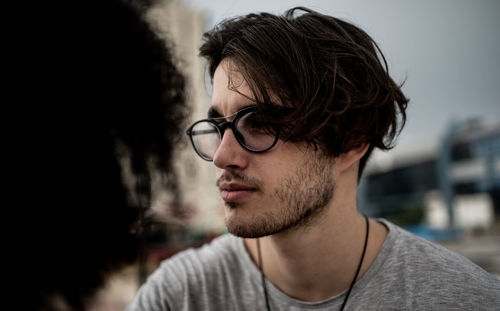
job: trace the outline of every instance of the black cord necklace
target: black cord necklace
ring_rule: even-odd
[[[343,311],[346,304],[351,291],[355,283],[361,269],[365,254],[367,246],[369,233],[369,220],[367,216],[363,215],[365,217],[366,225],[366,232],[364,245],[362,255],[359,263],[354,277],[347,292],[340,310]],[[265,279],[263,272],[262,263],[262,259],[260,245],[260,239],[257,239],[257,250],[258,254],[259,268],[261,275],[263,289],[265,298],[266,305],[267,311],[271,311]]]

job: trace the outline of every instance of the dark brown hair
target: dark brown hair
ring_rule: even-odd
[[[377,45],[367,33],[350,23],[301,7],[289,9],[282,17],[266,13],[248,15],[224,21],[203,36],[204,41],[199,54],[208,60],[210,74],[212,78],[219,63],[225,58],[229,58],[248,83],[263,116],[274,116],[272,103],[292,108],[291,113],[281,116],[278,120],[270,117],[267,121],[280,129],[281,138],[290,141],[306,141],[318,146],[329,155],[337,156],[363,144],[369,144],[369,150],[360,161],[359,178],[374,147],[384,150],[392,148],[396,137],[406,121],[405,111],[408,101],[397,84],[390,77],[385,59]],[[303,10],[303,14],[295,13]]]

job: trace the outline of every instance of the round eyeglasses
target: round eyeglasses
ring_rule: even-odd
[[[264,124],[261,118],[257,115],[255,106],[250,106],[237,112],[232,116],[199,120],[189,127],[186,133],[190,138],[193,146],[198,155],[205,160],[212,161],[215,153],[221,142],[227,127],[231,128],[238,143],[246,150],[256,153],[260,153],[268,151],[275,145],[278,140],[278,131],[271,132]],[[220,122],[216,120],[224,120],[232,118],[232,121]]]

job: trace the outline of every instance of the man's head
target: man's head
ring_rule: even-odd
[[[283,17],[265,13],[253,14],[223,22],[204,36],[205,41],[199,53],[208,60],[213,86],[212,106],[209,112],[209,119],[197,122],[189,130],[195,149],[203,158],[214,161],[221,196],[226,203],[226,223],[230,232],[243,237],[258,237],[282,232],[292,228],[309,228],[308,224],[320,222],[333,201],[335,190],[355,197],[356,183],[373,148],[389,149],[400,126],[399,113],[404,124],[407,100],[388,74],[384,61],[379,60],[377,46],[365,32],[347,23],[303,8],[290,9]],[[296,11],[304,11],[304,14],[296,16]]]
[[[210,74],[213,79],[216,70],[223,59],[231,59],[233,72],[238,72],[248,85],[254,100],[266,124],[280,132],[280,138],[287,141],[311,143],[333,157],[367,144],[368,150],[359,163],[359,178],[373,148],[390,149],[398,132],[406,120],[405,110],[408,101],[398,86],[388,74],[385,60],[374,41],[362,30],[344,21],[303,8],[295,8],[286,12],[283,17],[265,13],[253,14],[224,21],[204,36],[204,42],[199,54],[208,60]],[[276,105],[292,108],[277,118]],[[229,80],[228,87],[235,89],[242,82]]]

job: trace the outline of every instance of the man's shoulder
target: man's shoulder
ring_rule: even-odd
[[[199,269],[203,269],[219,265],[223,262],[232,261],[237,259],[242,247],[241,243],[242,243],[241,239],[230,234],[223,234],[209,242],[197,248],[192,247],[180,252],[168,259],[164,260],[161,264],[160,269],[169,269],[173,267],[177,270],[180,268]]]
[[[157,306],[162,306],[161,310],[178,310],[182,309],[197,310],[204,310],[215,297],[223,297],[232,287],[237,286],[237,281],[243,279],[246,270],[244,256],[245,249],[241,239],[227,233],[198,248],[190,248],[175,255],[168,259],[164,260],[161,264],[142,286],[135,300],[130,306],[130,310],[155,310]],[[225,306],[224,301],[216,300],[220,305]],[[227,308],[222,306],[221,310]]]
[[[163,261],[160,265],[148,279],[149,286],[158,286],[171,293],[179,293],[184,292],[188,289],[195,292],[204,288],[212,287],[220,281],[220,276],[229,274],[228,269],[235,269],[242,264],[239,263],[240,252],[244,249],[241,239],[229,234],[224,234],[198,248],[189,248]]]
[[[490,274],[466,258],[439,245],[419,237],[385,220],[380,220],[389,229],[389,233],[376,259],[366,274],[358,283],[358,288],[353,294],[352,299],[358,303],[361,309],[385,309],[391,305],[390,309],[403,310],[492,310],[494,306],[500,305],[500,281]]]
[[[480,267],[463,256],[452,251],[442,246],[419,237],[391,223],[384,221],[390,231],[390,242],[387,248],[381,272],[387,274],[386,278],[392,278],[393,283],[409,288],[420,289],[414,292],[432,292],[437,293],[445,289],[447,295],[459,295],[463,297],[477,294],[482,297],[495,293],[500,295],[500,281]]]
[[[394,260],[408,260],[409,267],[418,264],[424,265],[428,268],[432,268],[435,265],[439,266],[441,271],[449,269],[454,270],[460,268],[460,272],[472,272],[485,271],[465,257],[438,244],[422,238],[394,224],[385,221],[394,237],[394,240],[391,252]]]

